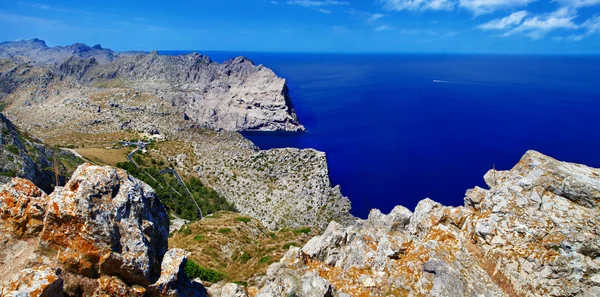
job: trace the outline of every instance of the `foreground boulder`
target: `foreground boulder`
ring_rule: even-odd
[[[0,187],[0,225],[3,234],[0,243],[0,296],[92,296],[204,296],[204,289],[200,284],[192,283],[184,277],[185,256],[181,250],[167,251],[168,230],[169,224],[167,213],[151,188],[120,169],[85,164],[79,167],[65,187],[57,188],[49,197],[27,180],[15,178],[11,182]],[[172,279],[174,275],[178,277],[175,281],[165,282],[159,280]],[[159,287],[167,290],[154,290]]]
[[[125,171],[114,168],[85,165],[79,167],[65,187],[59,188],[51,195],[41,236],[41,243],[60,250],[59,260],[70,272],[89,277],[97,277],[101,274],[118,276],[127,282],[133,284],[148,286],[156,276],[151,275],[154,266],[160,267],[160,260],[167,250],[168,230],[168,217],[164,208],[150,187],[130,176]]]
[[[333,296],[347,294],[354,296],[600,296],[600,213],[598,206],[600,199],[600,170],[580,165],[562,162],[530,150],[511,171],[490,171],[484,177],[490,189],[477,188],[467,191],[464,207],[446,207],[428,199],[421,201],[413,212],[398,206],[387,216],[374,209],[366,219],[346,228],[332,221],[323,235],[314,238],[301,248],[292,248],[280,262],[272,264],[267,275],[257,280],[258,286],[249,290],[261,296],[292,293],[297,296]],[[307,292],[305,282],[323,290]],[[326,289],[329,283],[332,290]],[[311,280],[305,279],[312,274]]]

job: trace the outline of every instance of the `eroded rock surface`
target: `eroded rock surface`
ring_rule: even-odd
[[[477,188],[467,191],[464,207],[446,207],[428,199],[421,201],[413,212],[399,206],[386,216],[374,209],[367,219],[346,228],[332,221],[323,235],[314,238],[301,248],[292,248],[280,262],[272,265],[269,270],[281,272],[270,273],[258,280],[261,285],[249,291],[262,292],[287,292],[294,286],[297,296],[329,296],[327,292],[309,295],[300,291],[297,284],[309,273],[314,273],[313,283],[329,282],[334,294],[345,293],[351,296],[600,296],[600,239],[599,218],[600,170],[576,164],[561,162],[530,150],[515,167],[508,171],[491,171],[484,175],[490,189]]]
[[[339,186],[332,187],[325,153],[310,149],[298,149],[290,148],[261,151],[250,148],[232,150],[221,146],[215,146],[212,142],[194,142],[194,149],[199,165],[194,167],[195,172],[213,188],[234,205],[242,213],[258,219],[267,227],[273,229],[285,227],[316,226],[324,229],[331,220],[346,224],[355,219],[350,214],[351,204],[349,199],[343,196]]]
[[[168,229],[169,221],[165,210],[150,187],[129,175],[121,169],[84,164],[79,167],[65,187],[59,187],[49,196],[27,180],[16,178],[0,188],[0,226],[3,232],[0,244],[0,296],[61,296],[63,292],[69,296],[167,296],[171,297],[204,296],[201,284],[189,282],[184,274],[185,254],[180,250],[167,251]],[[154,288],[167,288],[160,291]]]

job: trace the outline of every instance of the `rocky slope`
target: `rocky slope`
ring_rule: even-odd
[[[205,296],[205,291],[201,284],[189,280],[183,271],[186,260],[186,252],[180,249],[167,250],[168,231],[169,223],[167,215],[152,189],[121,170],[109,167],[92,166],[88,164],[79,167],[69,182],[48,195],[27,180],[15,178],[0,188],[0,247],[0,296]]]
[[[484,177],[490,189],[475,188],[467,191],[463,207],[446,207],[428,199],[421,201],[413,212],[399,205],[388,216],[374,209],[367,220],[360,220],[348,227],[332,222],[322,236],[313,237],[303,248],[292,248],[281,261],[270,266],[267,275],[258,279],[260,286],[244,290],[234,284],[220,284],[209,289],[213,296],[469,296],[600,296],[600,288],[600,170],[576,164],[561,162],[530,150],[515,167],[508,171],[489,171]]]
[[[99,64],[94,58],[84,59],[74,56],[54,66],[42,66],[6,60],[0,63],[0,100],[6,104],[5,114],[20,127],[50,144],[82,146],[91,138],[113,139],[113,143],[106,143],[103,147],[116,145],[124,134],[159,134],[171,143],[178,143],[176,148],[154,150],[156,160],[165,159],[181,172],[199,176],[204,184],[211,186],[244,214],[255,217],[270,228],[295,227],[306,225],[324,227],[333,219],[343,222],[351,221],[349,200],[341,194],[339,187],[332,187],[329,179],[325,154],[312,150],[283,149],[260,151],[250,142],[237,133],[224,130],[297,131],[303,130],[292,107],[285,82],[266,67],[252,65],[252,61],[239,57],[221,64],[212,62],[208,57],[196,54],[181,56],[160,56],[156,52],[146,55],[120,56],[111,63]]]
[[[222,133],[201,138],[192,143],[195,158],[192,167],[194,172],[227,199],[242,213],[258,219],[268,228],[275,229],[285,227],[316,226],[324,229],[332,219],[344,224],[354,220],[350,213],[350,200],[342,195],[339,186],[331,187],[325,153],[310,149],[301,150],[292,148],[261,151],[256,148],[247,140]],[[185,159],[172,158],[172,163],[185,168]]]
[[[117,55],[98,46],[90,47],[80,44],[64,47],[48,48],[42,40],[0,43],[0,57],[11,57],[11,62],[3,62],[1,99],[11,103],[11,108],[17,114],[25,108],[34,116],[67,115],[79,118],[83,126],[106,125],[113,129],[139,129],[152,122],[152,116],[172,114],[179,119],[205,127],[235,131],[303,131],[304,127],[299,123],[291,102],[285,80],[276,76],[271,70],[261,65],[255,66],[250,60],[240,57],[221,63],[212,62],[209,57],[198,54],[175,56],[162,56],[155,52],[145,55]],[[142,96],[145,104],[132,110],[127,103],[121,105],[121,101]],[[121,113],[148,114],[139,121],[133,116],[118,117]],[[50,115],[46,109],[49,105],[53,107]],[[37,63],[22,63],[29,60]],[[52,121],[44,125],[57,124]],[[125,87],[130,90],[123,93]]]
[[[10,178],[16,176],[30,180],[36,185],[46,191],[50,191],[54,188],[56,181],[54,161],[56,161],[59,174],[58,181],[60,185],[64,185],[66,181],[77,165],[82,161],[69,152],[54,148],[51,148],[19,132],[15,126],[5,117],[0,112],[0,183],[10,182]]]

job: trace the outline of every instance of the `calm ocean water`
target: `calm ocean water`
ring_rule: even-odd
[[[332,182],[341,185],[343,194],[351,198],[354,215],[365,218],[372,207],[388,212],[397,204],[413,209],[421,199],[428,197],[445,205],[462,205],[465,191],[477,185],[485,186],[482,176],[495,165],[497,169],[510,169],[528,149],[534,149],[559,159],[600,167],[600,57],[447,55],[359,55],[207,52],[212,59],[219,62],[240,54],[271,68],[279,75],[287,79],[291,96],[301,122],[307,127],[308,133],[301,134],[279,133],[251,133],[245,135],[263,149],[286,147],[313,148],[327,152]],[[169,55],[177,52],[162,52]]]

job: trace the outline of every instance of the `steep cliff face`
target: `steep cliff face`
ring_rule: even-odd
[[[277,296],[283,294],[302,296],[563,296],[600,296],[600,209],[600,170],[580,165],[562,162],[530,150],[511,171],[490,171],[484,177],[490,189],[475,188],[467,191],[464,207],[446,207],[428,199],[421,201],[413,212],[399,205],[388,216],[374,209],[367,220],[360,220],[346,229],[333,221],[323,234],[313,238],[303,248],[292,248],[281,261],[272,265],[266,275],[258,280],[261,285],[248,291],[253,296]],[[229,296],[216,287],[210,291],[216,296]]]
[[[57,188],[51,195],[47,195],[29,181],[15,178],[0,188],[0,225],[2,229],[0,244],[0,296],[202,296],[206,293],[202,285],[190,281],[183,272],[187,253],[178,249],[167,251],[168,229],[169,222],[165,210],[150,187],[130,176],[124,171],[109,167],[102,167],[86,164],[79,167],[65,187]]]
[[[217,153],[210,149],[210,144],[199,142],[194,144],[194,151],[200,164],[194,167],[194,171],[201,177],[208,181],[209,185],[234,204],[241,213],[257,218],[268,228],[275,229],[286,227],[317,226],[323,230],[332,219],[344,224],[353,221],[354,217],[350,215],[351,204],[349,199],[343,196],[339,186],[333,187],[331,185],[325,153],[310,149],[301,150],[291,148],[262,151],[250,150],[243,154],[221,150],[218,156],[213,156]]]
[[[21,134],[17,129],[4,115],[0,114],[0,183],[4,183],[10,181],[11,177],[18,176],[29,180],[44,190],[49,192],[54,188],[56,181],[54,161],[59,174],[58,180],[60,184],[64,184],[74,169],[81,161],[75,156],[69,152],[49,147]]]

